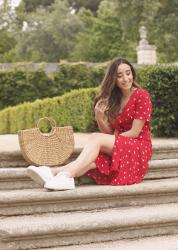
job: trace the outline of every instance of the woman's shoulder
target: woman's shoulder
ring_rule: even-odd
[[[146,96],[149,97],[150,95],[148,91],[149,90],[144,89],[140,87],[136,89],[137,93],[138,98],[139,97],[143,97],[141,96],[146,97]]]

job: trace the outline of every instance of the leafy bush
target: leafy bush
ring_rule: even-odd
[[[149,70],[147,74],[146,73],[147,68],[145,68],[145,74],[147,78],[147,81],[145,81],[145,88],[150,92],[153,105],[152,133],[158,136],[172,136],[177,134],[178,130],[178,95],[177,97],[178,91],[178,66],[156,66],[154,67],[149,67]]]
[[[87,88],[94,87],[99,85],[103,77],[106,66],[106,64],[91,64],[79,62],[80,63],[61,63],[58,68],[53,74],[49,75],[45,73],[44,69],[31,69],[29,70],[18,67],[14,69],[0,71],[0,109],[10,106],[12,106],[29,101],[30,102],[47,97],[59,96],[74,89]]]
[[[16,70],[12,70],[0,71],[0,109],[4,108],[8,106],[13,106],[17,104],[22,103],[26,101],[34,101],[34,100],[43,98],[48,96],[51,97],[55,95],[55,88],[54,83],[46,74],[43,70],[30,71]]]
[[[80,63],[61,63],[56,71],[53,76],[54,78],[55,85],[58,86],[58,94],[60,95],[70,91],[70,90],[84,88],[88,88],[95,87],[99,85],[103,77],[105,69],[105,64],[90,64],[82,62],[78,62]]]
[[[32,103],[26,103],[18,105],[13,107],[9,107],[1,111],[0,112],[0,134],[13,133],[17,133],[18,130],[35,127],[36,123],[39,118],[46,116],[54,118],[59,126],[72,125],[75,131],[87,132],[88,131],[94,131],[96,127],[96,124],[94,120],[93,109],[93,100],[96,94],[97,88],[87,89],[75,90],[70,93],[67,93],[62,96],[58,97],[51,98],[47,98],[43,100],[38,100]],[[45,132],[49,128],[43,128]]]

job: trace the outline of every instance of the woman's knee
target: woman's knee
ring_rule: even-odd
[[[95,139],[95,138],[100,136],[102,134],[98,132],[95,132],[91,134],[90,133],[89,140],[91,140]]]
[[[101,147],[106,147],[111,144],[114,144],[115,138],[115,136],[114,135],[110,135],[96,132],[94,133],[92,133],[89,138],[89,142],[90,142],[94,144],[99,145]]]
[[[95,132],[91,134],[89,138],[89,142],[93,143],[98,144],[100,143],[101,135],[101,133],[100,133]]]

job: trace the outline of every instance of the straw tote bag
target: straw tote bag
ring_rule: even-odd
[[[65,162],[69,158],[72,153],[74,149],[74,139],[73,130],[71,126],[61,127],[56,127],[56,122],[52,118],[44,117],[39,119],[35,128],[23,130],[18,131],[18,135],[20,147],[23,156],[28,163],[33,164],[38,166],[42,165],[49,166],[57,166]],[[45,119],[50,122],[51,130],[49,133],[41,133],[39,126],[40,122]]]

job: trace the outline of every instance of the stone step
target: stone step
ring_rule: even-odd
[[[0,151],[0,169],[5,167],[14,168],[20,168],[27,167],[29,165],[23,157],[20,150],[17,150],[13,151]],[[75,148],[75,150],[69,159],[69,160],[65,162],[67,163],[73,160],[78,156],[82,149],[83,148]]]
[[[16,168],[25,167],[29,165],[24,159],[22,156],[19,146],[17,136],[15,135],[8,137],[8,135],[7,135],[2,136],[1,134],[0,139],[0,168],[5,168],[9,167],[12,168]],[[167,159],[178,159],[178,140],[177,138],[175,139],[153,139],[153,154],[152,159],[154,160]],[[75,148],[73,153],[68,161],[68,162],[76,158],[79,154],[88,140],[89,134],[81,134],[76,133],[75,135],[74,133],[75,143]],[[10,143],[6,147],[7,142]]]
[[[125,207],[131,207],[158,204],[178,203],[178,178],[172,178],[168,179],[143,181],[142,183],[133,185],[123,186],[92,185],[87,185],[79,186],[74,190],[51,192],[45,189],[35,189],[0,191],[0,216],[3,217],[15,215],[21,215],[36,214],[56,212],[67,212],[87,210],[102,209]]]
[[[40,215],[18,216],[1,219],[0,236],[0,249],[12,250],[23,249],[35,249],[46,247],[46,248],[60,246],[78,245],[101,242],[121,240],[122,239],[132,239],[156,236],[178,234],[178,204],[170,203],[172,204],[164,204],[133,208],[107,209],[106,210],[85,212],[81,211],[55,214],[55,213]]]
[[[11,190],[18,189],[34,188],[38,188],[41,187],[28,177],[27,173],[26,168],[0,168],[0,190],[6,190],[13,189]]]
[[[170,141],[172,142],[167,141],[167,143],[154,143],[153,141],[153,154],[152,159],[158,160],[165,159],[178,159],[178,142]]]
[[[58,247],[50,248],[50,250],[101,250],[99,249],[106,250],[178,250],[178,234],[176,235],[163,236],[153,237],[148,237],[140,239],[135,240],[131,239],[131,240],[110,241],[102,243],[95,243],[72,246]],[[49,250],[49,248],[43,248],[43,250]]]
[[[39,188],[39,185],[38,185],[29,178],[26,171],[26,168],[0,168],[0,190],[16,189]],[[154,179],[165,178],[178,177],[178,159],[165,159],[163,160],[151,160],[149,163],[149,169],[148,173],[145,177],[145,179]],[[93,181],[87,177],[83,176],[84,177],[76,178],[76,184],[79,183],[88,184],[93,183]]]

